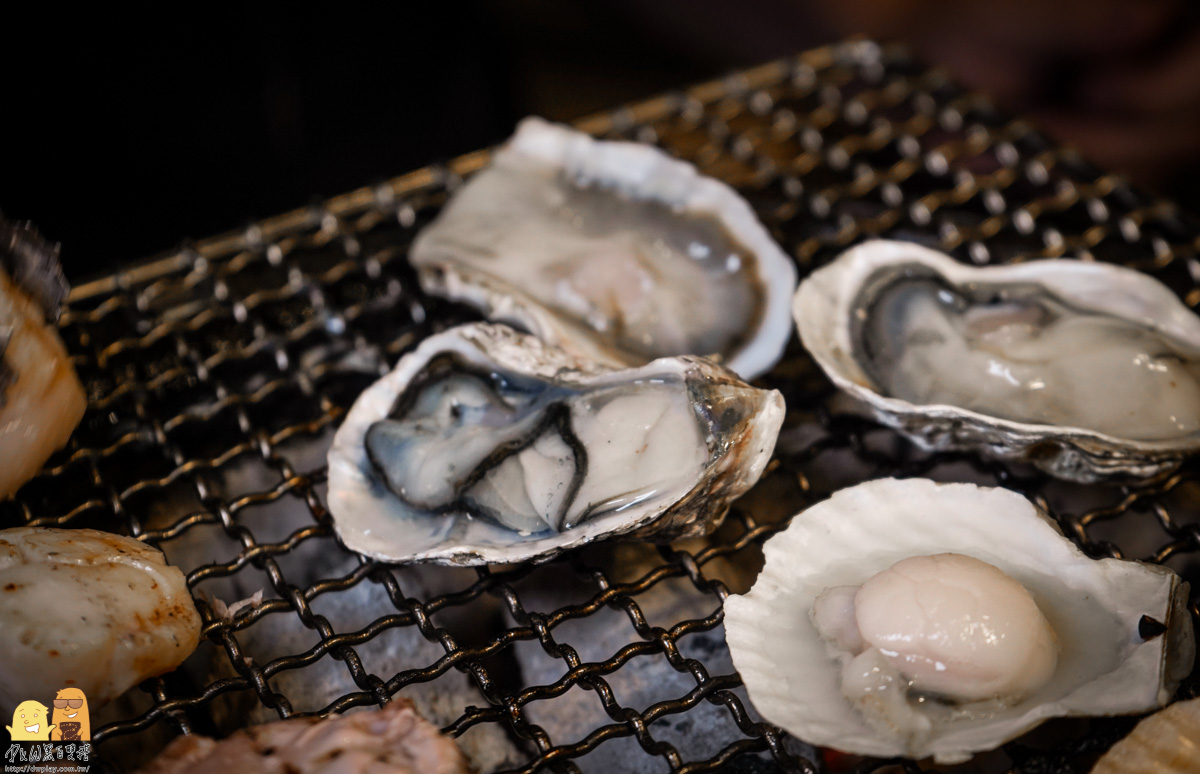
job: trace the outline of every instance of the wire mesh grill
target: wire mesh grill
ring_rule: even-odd
[[[334,429],[358,393],[425,337],[476,315],[422,294],[404,257],[411,239],[486,155],[480,152],[186,248],[175,255],[75,289],[61,327],[89,396],[89,411],[70,444],[0,512],[0,525],[86,526],[128,533],[162,549],[185,573],[206,621],[201,647],[181,670],[143,685],[100,714],[94,735],[100,755],[119,771],[133,769],[177,733],[223,734],[252,722],[384,703],[389,695],[407,696],[457,740],[481,771],[868,771],[911,763],[856,759],[810,748],[755,716],[724,647],[721,601],[748,589],[762,564],[761,545],[799,510],[839,488],[885,474],[1009,486],[1040,502],[1086,552],[1163,562],[1195,584],[1200,553],[1200,477],[1195,463],[1148,489],[1072,485],[970,455],[921,453],[890,431],[839,410],[835,392],[794,340],[783,362],[759,383],[785,393],[789,415],[767,474],[714,535],[661,547],[632,543],[598,544],[545,564],[473,569],[387,566],[340,548],[326,512],[324,454]],[[896,51],[852,41],[592,118],[582,126],[600,136],[653,142],[739,189],[805,274],[869,235],[910,239],[978,264],[1057,256],[1125,263],[1159,278],[1195,307],[1200,300],[1199,228],[1170,204],[1145,196]],[[976,762],[990,770],[1075,771],[1131,728],[1131,719],[1054,722]],[[223,619],[211,599],[233,602],[262,590],[264,600]],[[1195,675],[1180,690],[1195,693]]]

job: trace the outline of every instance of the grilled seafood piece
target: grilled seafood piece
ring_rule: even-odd
[[[39,470],[51,453],[64,445],[85,411],[87,398],[54,326],[68,288],[57,260],[58,247],[45,243],[29,223],[12,224],[0,217],[0,460],[0,500],[6,499]]]

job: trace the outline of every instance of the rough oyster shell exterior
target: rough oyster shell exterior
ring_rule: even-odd
[[[339,536],[349,548],[379,559],[400,562],[426,561],[463,565],[546,559],[568,549],[614,535],[661,541],[707,532],[720,524],[732,501],[756,483],[772,454],[785,409],[779,392],[754,389],[730,372],[700,357],[663,358],[636,369],[617,370],[577,358],[506,326],[481,323],[461,326],[429,338],[360,396],[335,436],[329,456],[329,504]],[[496,371],[582,388],[620,384],[665,377],[680,379],[688,391],[697,422],[710,415],[707,461],[687,490],[674,500],[651,497],[553,534],[522,535],[461,512],[412,519],[395,495],[379,481],[366,454],[364,438],[370,425],[388,416],[407,386],[433,358],[449,353]]]
[[[957,763],[1017,736],[1050,717],[1133,714],[1165,706],[1194,663],[1194,637],[1187,605],[1188,585],[1166,567],[1116,559],[1090,560],[1059,532],[1054,522],[1024,497],[1008,490],[914,479],[881,479],[845,489],[796,516],[788,527],[765,543],[765,566],[750,592],[725,601],[725,627],[732,657],[756,708],[768,719],[806,742],[871,756],[933,757],[939,763]],[[808,616],[816,598],[828,586],[857,586],[903,558],[943,553],[967,554],[997,567],[1027,587],[1055,630],[1061,648],[1055,673],[1048,683],[1014,705],[993,714],[956,718],[936,728],[925,744],[907,748],[902,740],[880,736],[840,693],[840,669]],[[1143,615],[1165,624],[1166,631],[1145,641],[1138,633]]]
[[[1031,424],[1000,418],[952,405],[918,405],[883,394],[863,366],[852,331],[852,317],[862,313],[862,290],[881,276],[915,266],[931,269],[957,288],[977,281],[995,284],[1037,284],[1078,307],[1141,323],[1200,348],[1200,320],[1167,288],[1143,273],[1117,265],[1069,260],[1045,260],[1003,266],[975,267],[962,264],[939,252],[908,242],[876,240],[857,245],[804,280],[795,296],[792,309],[802,343],[835,385],[864,405],[876,420],[897,430],[928,451],[979,450],[999,458],[1027,462],[1059,478],[1083,482],[1150,480],[1168,474],[1200,449],[1200,433],[1155,441],[1123,439],[1085,428],[1051,424]]]

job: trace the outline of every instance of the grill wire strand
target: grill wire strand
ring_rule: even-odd
[[[922,476],[1010,487],[1039,503],[1086,553],[1165,563],[1195,585],[1200,551],[1200,483],[1195,462],[1150,487],[1077,486],[973,455],[922,453],[890,431],[843,410],[834,390],[793,338],[783,361],[757,384],[782,391],[789,409],[777,451],[758,487],[738,502],[713,536],[664,545],[601,543],[542,564],[465,568],[389,566],[348,552],[335,541],[326,504],[324,449],[356,395],[429,334],[478,318],[468,309],[423,295],[405,258],[408,244],[465,178],[488,160],[483,151],[205,241],[75,289],[61,322],[62,334],[88,394],[90,410],[69,444],[0,511],[0,526],[90,527],[125,533],[160,548],[183,570],[204,617],[202,646],[183,669],[143,684],[99,715],[93,740],[107,768],[130,772],[179,733],[225,734],[247,723],[381,705],[393,696],[430,695],[447,685],[438,721],[451,736],[494,750],[476,761],[484,770],[521,771],[787,772],[918,770],[913,763],[843,756],[812,748],[758,718],[724,649],[721,601],[748,589],[762,563],[762,544],[801,510],[839,488],[880,476]],[[738,189],[800,269],[802,278],[852,244],[875,236],[919,241],[975,265],[1061,257],[1127,264],[1161,280],[1194,309],[1200,300],[1200,227],[1172,204],[1144,194],[892,47],[852,40],[587,119],[579,126],[600,137],[653,143]],[[1077,772],[1132,728],[1132,718],[1048,723],[1049,743],[1021,738],[988,755],[994,770]],[[212,605],[257,591],[264,600],[222,620]],[[1180,697],[1197,694],[1195,673],[1180,688]]]

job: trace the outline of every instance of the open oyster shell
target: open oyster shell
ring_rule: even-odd
[[[1164,706],[1194,662],[1194,644],[1185,583],[1167,568],[1131,561],[1086,558],[1035,505],[1014,492],[965,484],[940,484],[924,479],[881,479],[845,489],[796,516],[788,528],[764,544],[765,566],[749,593],[725,601],[726,635],[733,660],[755,706],[765,718],[807,742],[862,755],[934,758],[939,764],[965,761],[974,752],[991,749],[1051,717],[1132,714]],[[1008,707],[947,707],[931,701],[913,707],[929,718],[933,726],[925,738],[907,739],[879,730],[843,695],[839,665],[809,616],[819,594],[835,586],[858,586],[904,558],[957,553],[987,562],[1025,586],[1052,627],[1059,646],[1057,665],[1047,683]],[[1156,622],[1142,639],[1143,616]]]
[[[426,291],[478,306],[490,319],[513,324],[579,356],[618,366],[640,365],[658,357],[691,354],[708,356],[748,380],[770,369],[780,356],[792,332],[787,308],[797,280],[794,264],[773,241],[748,204],[723,182],[700,175],[692,165],[672,158],[653,146],[626,142],[600,141],[568,128],[530,117],[521,123],[516,134],[495,153],[490,166],[473,176],[415,241],[409,256]]]
[[[705,532],[721,522],[731,501],[756,482],[771,454],[784,414],[780,393],[751,388],[728,371],[699,357],[663,358],[637,369],[617,370],[578,359],[503,325],[463,325],[430,338],[360,396],[336,435],[329,456],[329,504],[339,536],[349,548],[387,561],[433,561],[451,564],[508,563],[547,556],[616,533],[664,540]]]
[[[1142,273],[1115,265],[1067,260],[1049,260],[994,267],[970,267],[917,244],[878,240],[859,244],[805,280],[796,294],[792,309],[803,344],[836,385],[867,406],[878,421],[901,431],[926,450],[977,449],[998,457],[1030,462],[1057,477],[1080,481],[1149,479],[1168,473],[1200,448],[1200,319],[1163,285]],[[943,396],[942,400],[908,400],[893,394],[897,343],[879,340],[893,330],[910,326],[897,340],[938,339],[944,333],[933,323],[912,323],[903,317],[918,304],[964,307],[993,330],[976,338],[968,327],[965,345],[945,348],[948,354],[912,360],[914,391]],[[1096,330],[1085,339],[1063,334],[1056,340],[1035,318],[1040,316]],[[1015,348],[998,353],[996,340],[1017,340]]]

